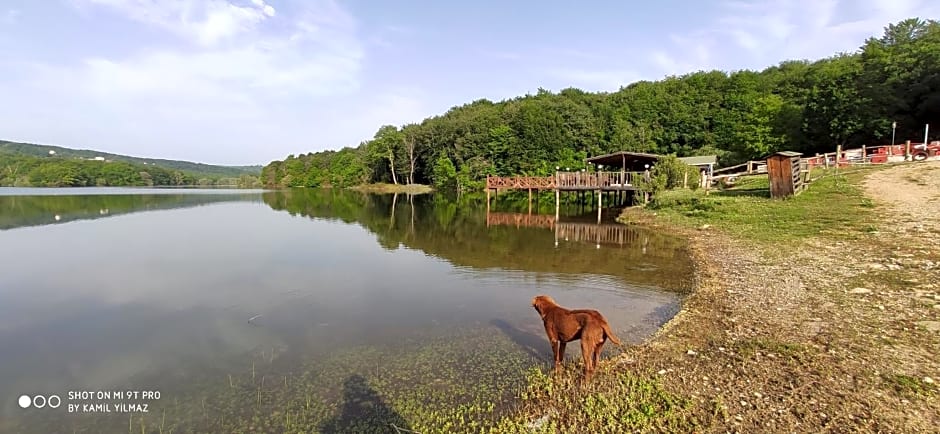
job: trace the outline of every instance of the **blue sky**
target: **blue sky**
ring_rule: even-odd
[[[293,154],[358,145],[382,125],[415,122],[479,98],[498,100],[534,92],[540,87],[555,91],[571,86],[593,91],[616,91],[621,85],[702,70],[760,69],[787,59],[816,59],[842,51],[854,51],[868,36],[879,35],[885,25],[909,17],[938,18],[940,3],[920,0],[633,1],[475,1],[471,2],[332,0],[0,0],[0,139],[86,148],[138,156],[191,160],[219,164],[261,164]]]

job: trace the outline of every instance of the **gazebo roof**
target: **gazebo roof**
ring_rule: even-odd
[[[585,159],[586,163],[597,164],[608,166],[620,166],[625,162],[631,162],[640,161],[651,162],[659,159],[661,155],[646,153],[622,151],[618,151],[618,152],[592,157]]]
[[[683,157],[677,158],[681,161],[689,165],[696,166],[700,166],[712,164],[717,164],[717,156],[713,155],[708,156],[699,156]]]

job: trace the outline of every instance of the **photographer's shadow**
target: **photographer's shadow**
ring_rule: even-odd
[[[327,434],[352,433],[388,433],[395,434],[412,432],[407,422],[380,397],[378,393],[369,386],[365,378],[357,374],[345,379],[343,393],[343,405],[340,414],[323,422],[320,427],[320,432]]]

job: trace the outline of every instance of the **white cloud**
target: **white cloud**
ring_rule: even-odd
[[[0,15],[0,23],[12,24],[16,22],[21,14],[20,10],[15,9],[11,9],[6,11],[3,15]]]
[[[682,74],[701,69],[723,68],[727,69],[761,68],[792,59],[817,59],[843,52],[854,52],[867,37],[879,35],[884,26],[913,16],[930,17],[940,13],[940,7],[933,2],[921,0],[780,0],[776,1],[724,1],[719,7],[719,17],[698,29],[691,29],[681,35],[673,34],[670,45],[661,47],[649,54],[649,61],[666,74]]]
[[[214,100],[250,99],[259,95],[263,97],[301,95],[314,96],[354,90],[358,87],[358,75],[363,54],[361,46],[356,37],[356,22],[333,1],[315,2],[294,21],[289,34],[268,32],[253,28],[264,19],[262,10],[273,9],[262,0],[253,0],[258,9],[236,6],[225,1],[213,0],[204,4],[205,19],[192,19],[194,12],[190,1],[86,0],[119,8],[134,19],[148,22],[178,33],[191,34],[203,45],[212,45],[222,40],[231,39],[224,47],[205,47],[195,50],[162,48],[142,51],[123,59],[89,58],[81,65],[62,72],[75,78],[69,81],[81,91],[105,98],[129,99],[140,97],[187,100],[199,99]],[[63,77],[53,77],[57,82]]]
[[[21,103],[19,112],[0,108],[0,113],[22,120],[7,134],[27,140],[73,145],[83,141],[101,149],[172,158],[183,157],[221,163],[251,163],[266,158],[282,158],[281,150],[272,155],[258,144],[269,140],[282,146],[310,141],[309,137],[334,127],[328,120],[337,101],[360,88],[364,49],[358,35],[358,23],[337,1],[321,0],[290,3],[295,8],[281,6],[276,19],[265,16],[266,2],[242,0],[201,2],[124,0],[76,0],[86,13],[98,8],[119,12],[129,20],[145,23],[163,32],[164,38],[149,38],[149,46],[138,43],[130,53],[112,54],[99,47],[87,47],[90,54],[71,62],[51,63],[30,58],[0,59],[6,78],[0,85],[0,93]],[[392,99],[386,105],[402,113],[409,113],[408,101]],[[355,143],[349,126],[343,140],[323,144],[334,146]],[[346,109],[343,116],[355,118],[359,107]]]
[[[371,138],[381,125],[393,125],[400,126],[408,123],[419,122],[431,114],[430,109],[423,103],[426,99],[422,92],[412,89],[398,89],[385,92],[363,103],[367,108],[358,112],[355,116],[348,116],[340,126],[359,133],[364,138]],[[354,146],[358,143],[346,143],[339,146]]]
[[[238,6],[225,0],[76,0],[92,5],[109,7],[125,14],[129,17],[143,23],[160,27],[206,46],[212,46],[254,29],[266,19],[274,17],[275,9],[261,0],[253,0],[253,6]]]
[[[401,42],[414,36],[416,32],[411,28],[402,26],[390,25],[386,25],[377,27],[371,31],[368,40],[369,45],[386,49],[394,49],[404,45]]]

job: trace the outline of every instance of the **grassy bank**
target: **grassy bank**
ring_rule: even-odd
[[[799,195],[783,199],[769,199],[769,179],[764,175],[740,178],[734,187],[710,190],[707,195],[704,190],[677,190],[665,192],[652,201],[646,209],[638,208],[627,209],[618,220],[623,223],[637,223],[697,228],[707,225],[742,240],[767,245],[782,242],[790,243],[803,241],[810,237],[828,237],[856,239],[876,230],[873,201],[865,196],[859,185],[865,176],[878,168],[842,169],[841,173],[834,171],[821,171],[813,175],[818,178],[810,187]]]
[[[433,188],[427,185],[419,184],[399,184],[375,183],[373,184],[365,184],[351,187],[351,189],[368,193],[385,194],[392,194],[396,193],[409,194],[423,194],[432,192]]]
[[[935,382],[939,365],[930,348],[937,348],[937,303],[936,242],[911,242],[932,230],[892,232],[902,214],[866,196],[866,180],[889,167],[820,172],[809,189],[793,198],[770,200],[766,177],[744,178],[731,188],[709,191],[675,191],[662,194],[646,208],[627,209],[619,220],[624,223],[652,226],[689,236],[697,269],[698,289],[687,299],[681,312],[648,342],[604,363],[604,373],[585,389],[569,379],[551,382],[542,374],[529,377],[529,389],[522,397],[522,410],[506,419],[506,427],[539,421],[539,432],[823,432],[828,431],[875,432],[925,432],[940,423]],[[900,176],[925,184],[922,174]]]

